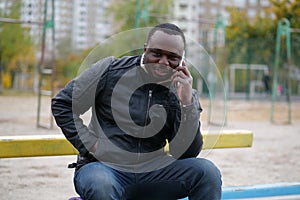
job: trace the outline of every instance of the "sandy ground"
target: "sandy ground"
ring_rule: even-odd
[[[227,122],[225,126],[210,125],[207,121],[208,111],[207,112],[208,103],[204,100],[202,105],[204,109],[201,120],[202,122],[202,129],[206,130],[215,129],[219,130],[236,129],[243,129],[252,130],[254,134],[253,148],[225,149],[218,149],[202,151],[199,156],[212,160],[220,169],[223,174],[223,186],[231,186],[261,184],[267,184],[281,182],[300,182],[300,101],[296,101],[292,103],[292,124],[285,124],[287,117],[287,107],[285,103],[278,103],[275,107],[275,119],[279,122],[274,124],[270,123],[270,117],[271,103],[267,98],[263,100],[253,100],[249,101],[243,100],[229,100],[227,103]],[[75,160],[75,156],[65,156],[61,157],[14,158],[10,159],[0,159],[0,199],[7,200],[26,199],[30,200],[67,199],[72,196],[76,196],[72,183],[73,173],[73,169],[67,169],[67,164]],[[20,135],[43,134],[61,134],[59,130],[55,125],[53,129],[48,130],[46,129],[36,128],[37,97],[33,96],[0,96],[0,135]],[[49,108],[49,99],[43,100],[43,108],[42,121],[49,124],[50,109]],[[218,123],[223,119],[216,114],[213,119]],[[221,109],[216,106],[214,113]]]

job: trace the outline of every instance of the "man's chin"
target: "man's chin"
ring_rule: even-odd
[[[159,77],[155,77],[155,81],[157,82],[161,82],[170,81],[170,76],[161,76]]]
[[[159,82],[163,81],[170,80],[171,76],[172,76],[172,72],[170,71],[166,72],[168,71],[163,71],[158,69],[148,68],[149,75],[155,80],[153,81]]]
[[[172,75],[172,73],[170,73],[160,72],[155,70],[151,70],[150,73],[153,79],[157,82],[166,81],[166,80],[170,80],[170,79]]]
[[[163,73],[155,71],[154,70],[153,75],[154,77],[167,79],[171,77],[171,74],[169,73]]]

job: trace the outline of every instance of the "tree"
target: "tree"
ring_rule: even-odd
[[[300,0],[269,0],[272,4],[271,10],[272,10],[276,17],[276,25],[280,19],[284,18],[288,19],[290,23],[290,27],[296,29],[300,30]],[[298,33],[293,33],[291,34],[292,58],[292,62],[298,64],[300,61],[300,50],[299,52],[300,46],[300,34]]]
[[[56,61],[55,66],[56,64],[55,74],[57,82],[57,87],[62,87],[65,85],[72,79],[77,75],[79,66],[82,62],[83,55],[83,53],[77,53],[79,54],[73,53],[69,53],[69,54],[63,57],[60,57],[56,59]]]
[[[137,20],[136,16],[138,11],[141,17],[139,27],[152,26],[156,25],[159,22],[166,20],[168,13],[169,5],[171,5],[172,0],[160,1],[162,0],[132,0],[128,1],[116,0],[112,0],[110,7],[107,14],[113,16],[114,20],[114,27],[117,27],[116,32],[123,31],[135,28],[137,28],[136,24]],[[144,20],[148,17],[148,21]],[[149,9],[144,11],[143,9]]]
[[[58,53],[57,54],[58,57],[61,58],[67,57],[69,55],[74,52],[73,48],[72,47],[72,41],[70,37],[68,38],[64,38],[59,41],[56,48]]]
[[[276,17],[276,19],[277,21],[283,18],[287,18],[290,22],[291,23],[291,27],[300,27],[300,0],[270,0],[272,6],[271,8]]]
[[[238,10],[234,8],[230,8],[231,19],[230,23],[226,28],[226,46],[228,63],[247,63],[255,64],[259,63],[268,65],[272,71],[275,59],[276,33],[279,20],[286,17],[290,22],[292,28],[300,28],[300,0],[270,0],[271,6],[265,10],[265,16],[258,15],[254,18],[249,18],[243,10]],[[296,64],[300,62],[300,35],[295,33],[291,36],[292,52],[292,63]],[[286,46],[283,42],[282,48],[281,63],[280,67],[283,72],[286,60]],[[245,81],[248,77],[242,77]],[[247,76],[247,74],[243,75]]]
[[[231,59],[235,60],[234,59],[239,53],[239,56],[245,58],[247,53],[246,50],[247,45],[255,40],[258,41],[251,51],[252,55],[257,54],[260,56],[252,56],[259,60],[256,61],[268,63],[272,61],[270,56],[274,53],[276,33],[277,26],[279,21],[283,18],[287,18],[291,22],[291,27],[296,28],[300,28],[300,0],[270,0],[271,7],[265,10],[266,15],[267,16],[263,17],[259,15],[255,18],[251,19],[246,15],[245,11],[238,11],[234,8],[230,8],[231,18],[230,24],[227,28],[226,40],[233,43],[230,51],[234,52]],[[294,54],[299,52],[295,50],[300,48],[299,36],[295,35],[292,39]],[[268,52],[261,53],[262,48],[268,50]],[[294,57],[299,57],[299,55],[295,55]]]
[[[226,28],[226,43],[228,51],[228,63],[238,63],[236,62],[245,63],[261,63],[270,64],[272,61],[272,52],[275,46],[276,26],[276,22],[269,17],[263,17],[259,15],[252,19],[247,16],[245,10],[237,11],[236,8],[230,8],[231,19],[230,23]]]
[[[18,65],[15,65],[19,62],[23,62],[26,57],[28,62],[32,62],[32,57],[34,57],[34,51],[30,36],[27,28],[23,28],[21,24],[3,23],[0,23],[0,87],[0,91],[2,91],[2,71],[11,72],[16,72]],[[12,2],[12,3],[10,8],[5,8],[6,12],[2,14],[0,10],[0,15],[7,18],[19,19],[20,17],[21,0],[16,0]],[[24,65],[19,65],[19,67],[24,67]]]

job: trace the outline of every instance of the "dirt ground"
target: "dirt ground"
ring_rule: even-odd
[[[224,186],[231,186],[275,183],[282,182],[300,182],[300,100],[292,102],[292,124],[285,124],[287,117],[287,105],[283,102],[276,104],[274,114],[276,123],[270,123],[271,102],[266,98],[262,100],[229,100],[227,103],[227,120],[225,126],[213,125],[207,122],[208,112],[208,102],[203,100],[202,105],[204,109],[201,119],[203,130],[210,130],[245,129],[253,131],[254,135],[253,147],[249,148],[203,150],[199,156],[212,160],[220,169],[222,173]],[[73,173],[73,169],[67,169],[67,164],[75,160],[75,156],[63,156],[61,157],[12,158],[10,159],[0,159],[0,199],[11,200],[22,199],[39,200],[60,199],[65,200],[72,196],[76,196],[72,183]],[[44,134],[61,134],[59,129],[54,125],[54,129],[49,129],[36,128],[37,104],[37,97],[28,95],[30,96],[0,96],[0,135],[21,135]],[[43,102],[41,121],[49,124],[50,111],[49,104],[49,99],[44,99]],[[216,105],[213,113],[213,119],[218,122],[223,122],[222,117],[215,113],[222,113],[222,103],[221,106]]]

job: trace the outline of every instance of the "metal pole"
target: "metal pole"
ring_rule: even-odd
[[[51,79],[51,98],[53,98],[54,92],[54,88],[55,72],[54,68],[55,70],[55,7],[54,0],[52,0],[52,12],[51,19],[52,35],[52,57],[51,66],[52,70]],[[50,128],[53,128],[53,118],[51,113],[50,118]]]
[[[251,42],[249,40],[251,39],[248,39],[247,44],[247,59],[246,57],[247,63],[247,72],[246,76],[247,82],[246,97],[247,100],[250,100],[250,94],[251,90],[250,92],[251,82],[251,61],[252,57],[251,52],[252,48],[251,50]]]
[[[217,62],[218,57],[217,52],[217,47],[220,41],[220,37],[223,43],[223,41],[225,41],[226,36],[225,25],[225,21],[223,16],[222,15],[218,15],[217,20],[215,24],[214,35],[214,59],[216,64]],[[209,124],[213,123],[211,117],[212,119],[212,113],[211,115],[212,109],[212,103],[211,103],[214,99],[215,98],[215,94],[214,93],[216,92],[215,89],[216,86],[213,84],[211,84],[209,88],[211,88],[212,91],[210,91],[211,93],[210,97],[211,99],[209,107],[208,116],[208,122]],[[224,101],[225,99],[224,112],[224,120],[225,120],[224,124],[227,124],[227,97],[226,93],[227,91],[225,87],[224,93],[225,91]],[[228,79],[227,78],[227,74],[224,74],[225,79]],[[221,38],[219,35],[219,31],[221,31]],[[228,80],[224,80],[226,81]]]
[[[143,9],[141,9],[141,5],[140,0],[136,0],[136,7],[135,24],[135,28],[139,28],[140,26],[141,19],[143,19],[146,25],[147,27],[149,23],[148,3],[148,0],[144,0],[143,2],[144,4]]]
[[[135,12],[136,10],[135,21],[135,28],[138,28],[140,25],[140,18],[141,14],[140,7],[140,0],[136,0],[136,5]]]
[[[147,27],[149,25],[149,21],[148,6],[148,0],[144,0],[144,8],[142,12],[142,17],[144,20]]]
[[[38,90],[38,100],[37,117],[37,127],[41,126],[40,125],[40,121],[41,107],[41,97],[42,77],[42,66],[44,62],[45,46],[45,41],[47,22],[47,14],[48,0],[45,0],[44,5],[44,16],[43,23],[42,36],[41,53],[41,57],[38,66],[39,77]]]
[[[287,65],[288,69],[287,78],[287,86],[288,88],[287,93],[288,113],[288,122],[290,125],[291,121],[291,104],[290,100],[291,90],[291,85],[289,76],[290,76],[291,53],[290,36],[290,22],[286,19],[284,18],[279,21],[277,29],[276,42],[275,62],[274,65],[273,77],[272,96],[271,120],[272,123],[274,123],[274,110],[276,99],[277,92],[278,78],[279,59],[280,57],[281,40],[281,36],[286,36],[287,60]]]
[[[290,23],[286,18],[285,20],[285,32],[286,36],[287,54],[287,70],[288,68],[287,77],[287,94],[288,112],[288,122],[290,125],[292,120],[291,113],[291,81],[290,77],[291,71],[291,46],[290,27]]]
[[[49,21],[48,18],[48,0],[45,0],[44,9],[44,18],[42,38],[41,52],[41,56],[38,67],[39,76],[38,91],[38,96],[37,123],[37,127],[50,128],[54,127],[53,126],[53,119],[51,114],[50,119],[50,127],[48,127],[42,126],[40,121],[41,113],[42,96],[44,95],[49,96],[52,98],[54,93],[54,85],[55,75],[54,71],[55,57],[55,32],[54,25],[55,7],[54,0],[51,0],[51,13],[52,11]],[[51,69],[47,69],[44,65],[45,61],[46,39],[46,32],[48,28],[52,28],[52,36],[51,40],[52,44],[51,55]],[[45,75],[51,75],[51,77],[50,90],[43,90],[42,87]]]

